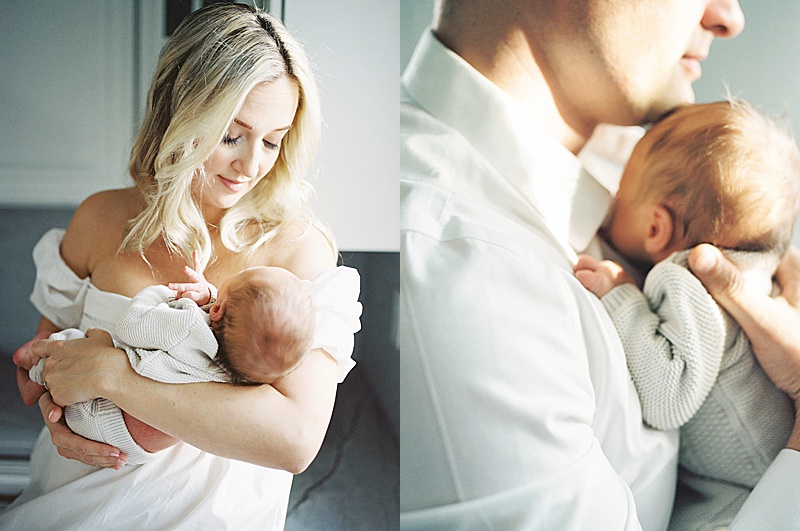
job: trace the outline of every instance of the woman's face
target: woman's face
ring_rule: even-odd
[[[298,104],[298,90],[295,82],[284,76],[274,81],[257,85],[246,97],[219,146],[204,164],[205,178],[200,184],[198,192],[203,211],[207,219],[217,219],[223,211],[233,206],[263,178],[273,167],[280,152],[282,140],[293,123]]]

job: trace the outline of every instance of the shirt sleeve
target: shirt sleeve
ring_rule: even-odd
[[[784,448],[778,455],[754,489],[728,529],[732,531],[746,531],[758,529],[800,529],[800,489],[797,484],[797,479],[800,475],[800,452]]]
[[[424,236],[403,235],[415,239],[415,258],[407,254],[401,264],[400,328],[401,368],[401,529],[641,529],[634,497],[623,474],[628,475],[621,464],[617,470],[594,430],[606,421],[595,417],[598,395],[607,392],[593,385],[587,345],[609,340],[600,330],[588,330],[581,322],[595,319],[591,313],[603,307],[580,308],[563,274],[492,246],[453,241],[441,246],[432,242],[425,252]],[[620,351],[619,362],[607,384],[620,390],[620,401],[626,400],[627,374]],[[614,402],[615,406],[636,416],[634,431],[642,430],[637,403]],[[468,263],[461,258],[465,252],[478,257]],[[599,372],[608,365],[597,359]],[[661,503],[669,504],[669,493]]]
[[[674,429],[681,426],[694,416],[711,391],[720,368],[726,337],[725,323],[721,311],[696,277],[683,267],[671,262],[661,262],[655,266],[647,276],[643,293],[630,283],[613,288],[602,300],[616,327],[623,345],[629,368],[642,404],[643,417],[648,424],[658,429]]]

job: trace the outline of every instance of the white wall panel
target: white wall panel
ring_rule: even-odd
[[[132,3],[93,1],[56,2],[11,0],[0,2],[0,63],[0,122],[3,128],[3,140],[0,144],[0,204],[76,204],[92,192],[124,183],[129,148],[132,138],[133,118],[131,50],[133,42]]]
[[[352,251],[399,251],[399,245],[399,1],[352,0],[342,1],[318,0],[285,0],[284,22],[303,44],[316,67],[322,96],[322,107],[325,124],[320,151],[317,174],[312,180],[319,196],[314,211],[333,229],[341,249]]]

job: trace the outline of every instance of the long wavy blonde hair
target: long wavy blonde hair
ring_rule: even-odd
[[[313,190],[304,177],[315,157],[321,126],[318,89],[306,55],[301,46],[276,18],[247,5],[220,3],[195,11],[184,20],[161,52],[157,69],[148,93],[146,112],[131,153],[128,171],[145,199],[145,209],[130,222],[121,249],[141,254],[161,236],[170,251],[182,254],[190,265],[192,252],[197,251],[205,268],[213,254],[211,238],[197,199],[192,193],[194,179],[203,178],[203,164],[216,150],[248,93],[259,83],[270,82],[285,76],[298,84],[299,102],[293,125],[284,138],[275,165],[259,183],[224,214],[219,229],[223,246],[238,252],[252,251],[271,239],[284,227],[301,219],[308,226],[316,223],[309,206]]]

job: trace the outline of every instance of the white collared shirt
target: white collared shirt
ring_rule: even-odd
[[[588,248],[609,207],[610,192],[586,172],[578,159],[541,129],[503,92],[426,31],[403,77],[403,101],[401,111],[401,282],[400,311],[401,385],[401,529],[665,529],[670,515],[677,472],[678,433],[652,430],[642,424],[639,400],[630,378],[620,340],[603,306],[571,274],[576,251]],[[602,172],[602,163],[587,153],[584,164]]]

